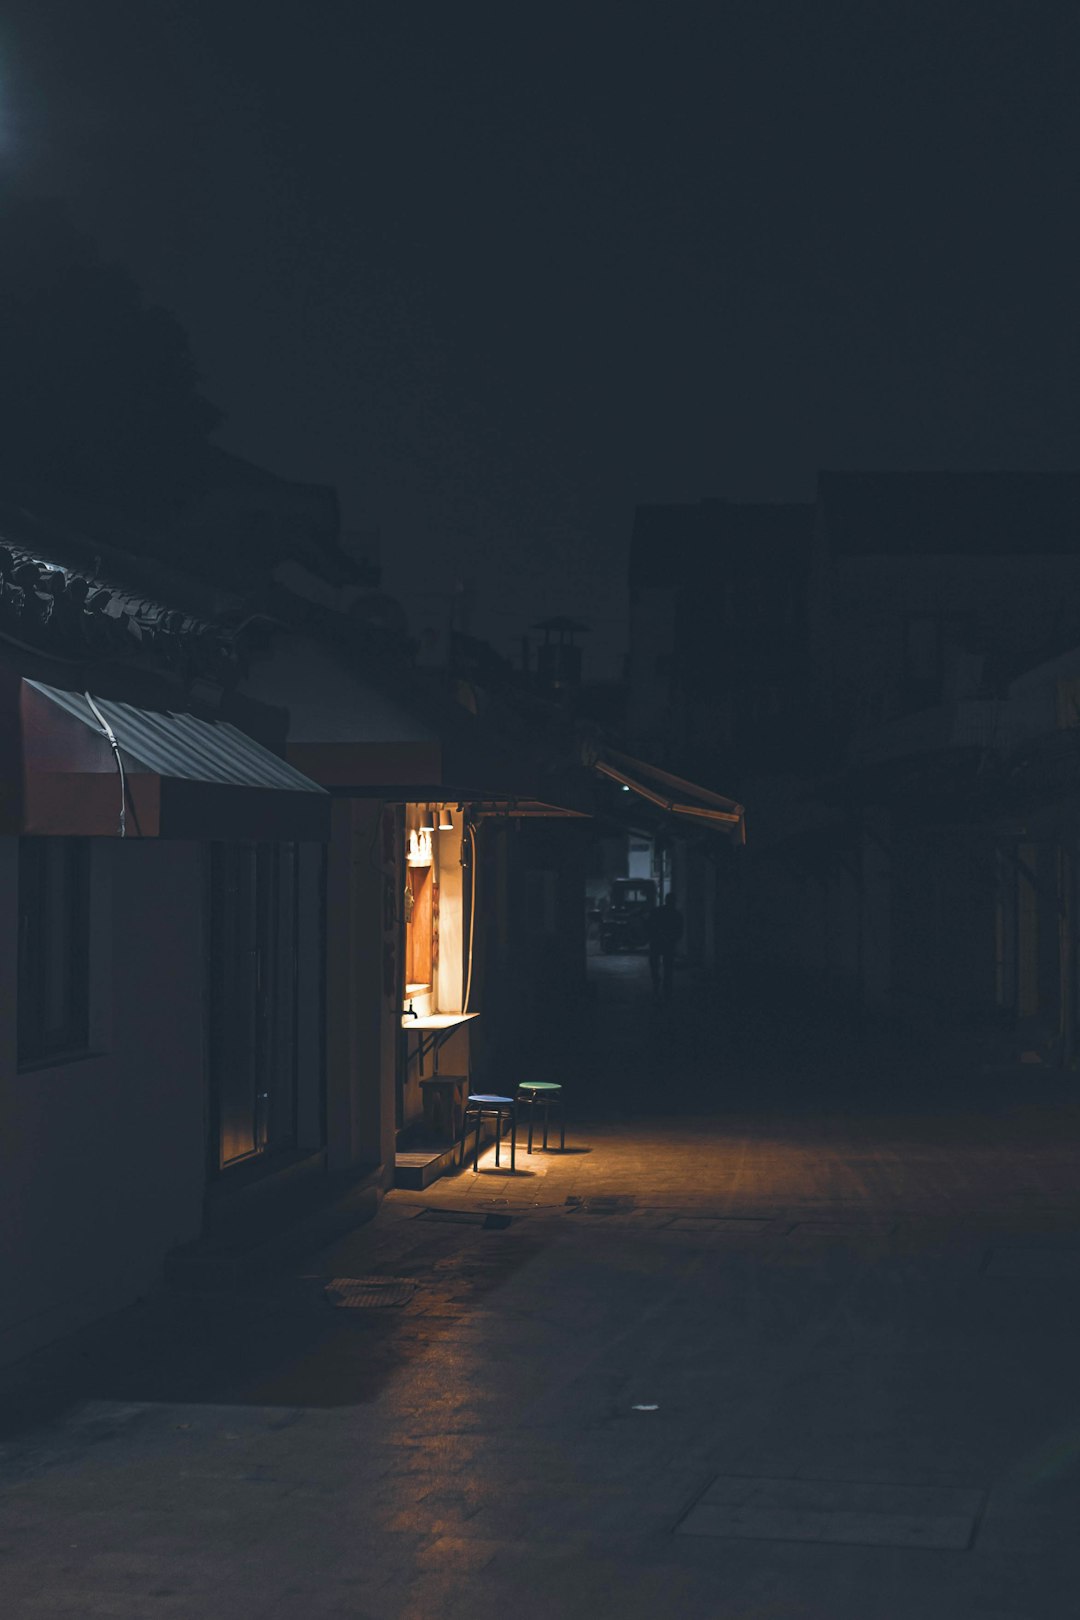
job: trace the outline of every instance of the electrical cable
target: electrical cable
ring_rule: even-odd
[[[121,796],[119,820],[119,837],[126,838],[126,805],[127,801],[126,782],[119,744],[110,725],[87,690],[84,695],[93,713],[97,719],[113,750],[119,773]]]
[[[466,829],[469,836],[471,853],[470,864],[470,896],[467,975],[462,1013],[468,1013],[472,978],[475,923],[476,881],[476,840],[475,829],[471,821],[466,821]]]

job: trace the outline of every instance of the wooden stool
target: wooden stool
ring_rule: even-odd
[[[437,1073],[420,1079],[425,1133],[437,1140],[452,1144],[457,1141],[462,1130],[464,1115],[464,1101],[468,1086],[468,1076]]]

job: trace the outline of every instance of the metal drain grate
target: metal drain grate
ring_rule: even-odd
[[[665,1227],[667,1231],[694,1232],[699,1234],[746,1235],[756,1235],[767,1231],[772,1224],[770,1219],[755,1217],[701,1215],[679,1214],[670,1219]]]
[[[501,1230],[510,1226],[513,1220],[512,1216],[500,1213],[489,1213],[440,1209],[430,1207],[422,1210],[414,1219],[480,1227],[487,1230]]]
[[[405,1305],[415,1292],[416,1284],[409,1280],[376,1276],[363,1278],[335,1278],[324,1287],[324,1295],[328,1303],[337,1308],[357,1309],[380,1308]]]
[[[633,1213],[636,1203],[634,1197],[613,1195],[609,1196],[602,1195],[583,1197],[570,1195],[565,1200],[565,1206],[569,1213],[606,1216]]]

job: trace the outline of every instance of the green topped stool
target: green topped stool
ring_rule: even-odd
[[[565,1114],[562,1084],[547,1082],[520,1083],[517,1089],[518,1102],[529,1105],[527,1152],[531,1154],[533,1147],[533,1128],[535,1111],[538,1106],[543,1108],[542,1137],[542,1147],[545,1152],[548,1148],[549,1113],[552,1107],[557,1107],[560,1129],[560,1150],[565,1151]]]

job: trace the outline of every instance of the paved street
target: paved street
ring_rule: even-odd
[[[887,1059],[850,1036],[743,1001],[713,1011],[681,974],[670,1008],[651,1007],[641,959],[595,959],[596,998],[580,1029],[531,1044],[533,1072],[561,1073],[572,1092],[567,1152],[520,1152],[515,1176],[492,1158],[421,1193],[392,1193],[375,1221],[244,1296],[190,1300],[163,1295],[11,1372],[1,1386],[5,1438],[0,1459],[0,1612],[9,1620],[32,1616],[465,1618],[668,1620],[1073,1620],[1080,1583],[1080,1199],[1073,1085],[1039,1071],[976,1082],[895,1054]],[[329,1304],[327,1284],[359,1281],[356,1306]]]

